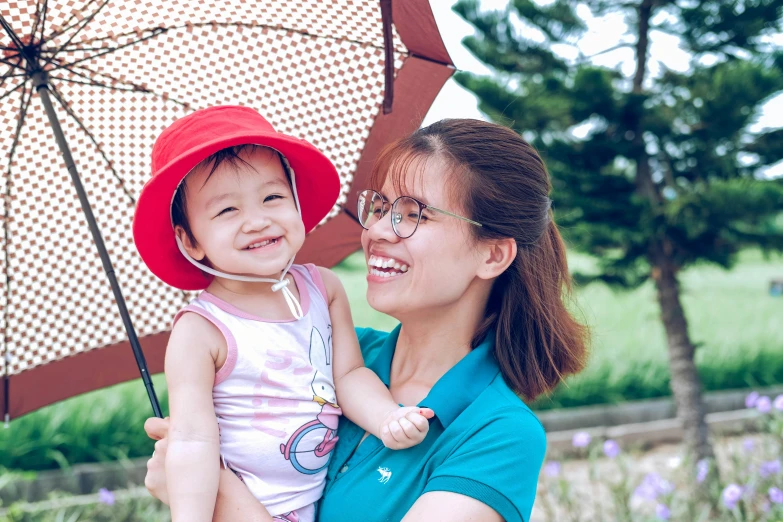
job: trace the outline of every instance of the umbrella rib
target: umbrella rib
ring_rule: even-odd
[[[12,68],[22,68],[17,64],[19,63],[16,64],[5,58],[0,58],[0,62],[1,62],[7,65]]]
[[[32,30],[30,34],[31,41],[30,44],[34,43],[35,35],[38,29],[39,24],[41,20],[41,0],[36,0],[35,19]]]
[[[85,82],[74,80],[70,80],[65,78],[52,76],[53,78],[72,83],[77,83],[122,91],[132,92],[136,92],[153,95],[161,98],[165,101],[170,101],[185,108],[190,108],[189,104],[159,93],[152,90],[142,85],[137,85],[126,80],[116,78],[108,74],[93,70],[83,65],[78,65],[79,68],[95,75],[101,75],[115,82],[132,87],[117,87],[96,81],[94,78],[73,69],[68,65],[62,65],[64,69],[73,74],[86,79],[89,82]]]
[[[44,42],[46,17],[48,13],[48,0],[44,0],[43,5],[43,12],[41,26],[40,37],[40,41]]]
[[[14,50],[17,50],[18,52],[22,52],[23,45],[24,45],[20,38],[16,35],[10,25],[0,13],[0,24],[9,36],[11,40],[16,47]]]
[[[17,73],[15,74],[10,74],[4,75],[0,77],[0,86],[4,85],[7,80],[11,78],[23,77],[27,75],[24,73]]]
[[[102,76],[109,79],[113,82],[120,83],[124,85],[133,87],[136,91],[146,91],[146,88],[123,79],[116,78],[108,74],[93,70],[84,65],[78,65],[77,67],[93,75]],[[62,66],[71,73],[91,81],[96,81],[93,77],[81,72],[74,70],[71,66],[72,64]],[[108,86],[106,87],[113,88],[112,86]]]
[[[53,32],[50,36],[50,40],[55,38],[64,34],[75,27],[79,24],[78,20],[71,25],[69,25],[73,19],[77,17],[77,12],[73,11],[70,17],[64,22],[63,27],[59,28],[59,30]],[[92,4],[97,0],[88,0],[86,4],[82,7],[82,11],[88,8]]]
[[[279,31],[283,31],[309,37],[343,41],[349,43],[353,43],[362,46],[367,46],[379,49],[384,49],[384,45],[376,45],[363,41],[337,37],[329,35],[323,35],[315,34],[300,30],[292,29],[277,25],[265,24],[231,23],[220,23],[214,24],[207,22],[197,24],[174,26],[164,28],[156,27],[144,30],[134,31],[112,36],[98,37],[80,42],[83,44],[90,44],[96,42],[108,40],[116,41],[117,38],[147,31],[160,31],[160,33],[171,30],[184,29],[191,27],[195,28],[215,25],[227,27],[240,27],[269,29]],[[64,52],[89,51],[95,51],[102,50],[105,48],[82,48],[73,46]],[[143,37],[134,44],[144,39]]]
[[[8,164],[6,174],[6,182],[5,191],[3,195],[4,199],[3,231],[4,245],[4,275],[6,300],[8,301],[9,289],[11,282],[9,253],[9,228],[11,184],[11,168],[15,154],[16,148],[20,140],[21,132],[23,128],[26,117],[27,110],[31,101],[33,90],[32,85],[29,91],[25,88],[21,97],[20,111],[17,123],[16,133],[8,155]],[[10,307],[8,302],[6,302],[2,312],[3,318],[3,355],[5,363],[4,379],[8,379],[10,372],[10,362],[8,358],[8,311]],[[7,401],[8,397],[6,394],[6,404],[4,407],[4,414],[8,415],[7,406]]]
[[[49,78],[59,80],[64,82],[77,84],[98,87],[116,90],[120,91],[133,92],[149,92],[138,88],[116,87],[93,81],[92,82],[70,79],[57,76],[50,75]]]
[[[98,142],[88,128],[76,114],[61,94],[54,85],[50,84],[50,88],[54,96],[63,108],[76,122],[89,138],[103,158],[122,189],[135,206],[136,200],[127,188],[124,181],[120,176]]]
[[[71,66],[96,58],[109,53],[117,51],[126,47],[134,45],[143,41],[154,37],[160,34],[167,32],[171,28],[156,28],[152,34],[143,37],[133,41],[121,45],[117,47],[105,50],[105,51],[70,63]],[[53,56],[50,60],[54,58]],[[56,68],[61,68],[61,66]]]
[[[81,21],[77,19],[74,23],[70,24],[74,19],[91,5],[98,0],[88,0],[85,4],[80,11],[72,10],[71,16],[63,23],[64,24],[51,34],[49,40],[53,40],[55,38],[63,35],[70,30],[78,26]]]
[[[1,95],[0,96],[0,100],[2,100],[14,92],[18,90],[18,89],[26,84],[26,81],[23,81],[23,82],[19,84],[9,91],[6,92]]]
[[[68,40],[53,53],[47,60],[44,66],[49,65],[59,52],[68,46],[71,42],[93,19],[104,7],[108,4],[109,0],[104,0],[89,16],[85,18],[83,23],[69,36]]]

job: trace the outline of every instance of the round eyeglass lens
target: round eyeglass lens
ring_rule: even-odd
[[[359,194],[358,201],[358,217],[362,226],[366,229],[368,229],[383,217],[383,199],[379,194],[371,190],[365,190]]]
[[[417,201],[407,196],[403,196],[396,200],[392,209],[392,224],[398,236],[402,238],[409,238],[416,230],[420,220],[421,207]]]

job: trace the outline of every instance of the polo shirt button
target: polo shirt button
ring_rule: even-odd
[[[339,471],[341,473],[342,473],[346,472],[349,468],[349,466],[348,465],[344,465]]]

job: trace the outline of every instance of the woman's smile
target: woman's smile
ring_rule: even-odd
[[[377,282],[384,282],[402,276],[409,271],[409,267],[407,263],[391,257],[371,255],[368,261],[368,281]]]

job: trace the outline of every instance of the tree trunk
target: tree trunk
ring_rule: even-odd
[[[653,276],[656,284],[658,302],[661,310],[661,316],[667,338],[672,391],[674,396],[678,417],[682,421],[686,448],[696,461],[706,458],[713,458],[714,454],[709,439],[709,432],[705,419],[706,411],[702,397],[701,385],[694,359],[695,348],[690,340],[687,321],[680,299],[680,290],[676,269],[663,251],[658,253],[654,268]]]
[[[672,389],[679,419],[683,422],[685,446],[695,462],[705,458],[714,458],[705,417],[706,411],[701,393],[701,385],[694,359],[695,349],[689,338],[687,322],[680,300],[680,292],[677,277],[677,267],[672,258],[673,246],[664,231],[664,237],[652,244],[650,250],[650,257],[662,319],[667,337]],[[647,153],[643,136],[643,122],[640,118],[635,124],[632,142],[636,167],[636,185],[638,193],[647,199],[652,209],[658,209],[662,204],[662,198],[652,178],[649,157]],[[637,65],[633,81],[633,94],[643,94],[643,86],[646,70],[650,23],[655,5],[654,0],[642,0],[638,7],[638,28],[639,32],[636,48]]]

